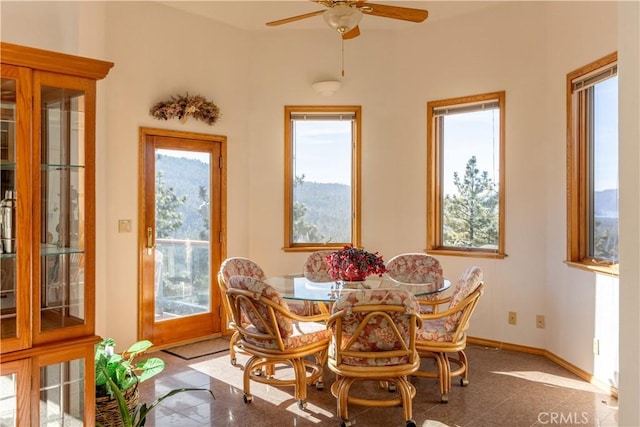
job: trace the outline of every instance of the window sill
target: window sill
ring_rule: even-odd
[[[604,274],[617,277],[619,276],[619,264],[607,265],[609,264],[603,265],[585,262],[565,261],[565,264],[570,267],[592,272],[597,273]]]
[[[503,259],[507,257],[506,254],[491,252],[474,251],[472,250],[468,251],[462,250],[436,249],[428,249],[424,251],[431,255],[455,256],[464,257],[484,258],[497,259]]]
[[[281,249],[285,252],[313,252],[318,251],[331,250],[335,251],[343,249],[345,245],[349,245],[348,244],[330,245],[319,245],[315,246],[311,245],[307,246],[298,246],[284,247]]]

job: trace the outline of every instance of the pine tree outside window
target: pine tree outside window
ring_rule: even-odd
[[[431,253],[502,258],[506,256],[504,245],[504,146],[505,91],[429,102],[427,108],[427,251]]]
[[[360,133],[360,106],[285,106],[285,226],[284,251],[311,251],[329,249],[340,249],[348,244],[359,245],[360,235]]]

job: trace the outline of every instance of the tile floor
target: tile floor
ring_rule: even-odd
[[[617,426],[617,401],[583,380],[543,357],[529,354],[470,345],[466,350],[471,367],[468,387],[461,387],[455,377],[448,404],[440,404],[437,380],[413,377],[411,381],[417,387],[417,394],[413,401],[413,417],[419,427],[488,426]],[[158,355],[167,362],[167,368],[160,376],[141,384],[141,401],[150,402],[170,389],[184,387],[206,387],[211,389],[216,397],[215,401],[206,392],[193,392],[177,394],[164,401],[152,411],[146,425],[157,427],[242,426],[280,427],[289,426],[340,426],[340,419],[335,416],[336,402],[330,391],[334,376],[327,368],[324,379],[325,387],[321,392],[310,386],[308,390],[308,406],[305,411],[299,410],[292,395],[292,388],[277,388],[252,382],[253,403],[243,403],[241,366],[231,367],[227,351],[186,361],[163,352]],[[349,417],[357,427],[405,426],[400,408],[367,408],[350,405]],[[369,386],[371,393],[387,393],[375,384]],[[434,363],[428,359],[422,363]]]

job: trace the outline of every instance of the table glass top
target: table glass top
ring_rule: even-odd
[[[290,276],[272,277],[265,281],[281,293],[283,298],[288,299],[323,302],[331,302],[337,300],[343,292],[360,289],[403,289],[408,291],[419,297],[434,293],[441,292],[450,287],[450,280],[445,280],[442,286],[438,288],[434,283],[418,284],[411,284],[398,282],[387,276],[380,277],[376,276],[370,276],[363,282],[344,282],[340,281],[324,282],[313,282],[309,280],[302,275],[288,275]]]

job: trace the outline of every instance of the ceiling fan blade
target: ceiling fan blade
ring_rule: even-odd
[[[360,35],[360,31],[358,26],[355,26],[353,29],[347,32],[342,35],[342,39],[345,40],[352,39]]]
[[[418,9],[372,3],[358,2],[358,7],[364,14],[414,22],[422,22],[428,18],[428,11],[422,9]]]
[[[301,15],[291,17],[266,23],[267,26],[276,26],[285,24],[312,17],[319,15],[325,12],[323,11],[325,10],[320,10],[318,11],[317,11]]]

